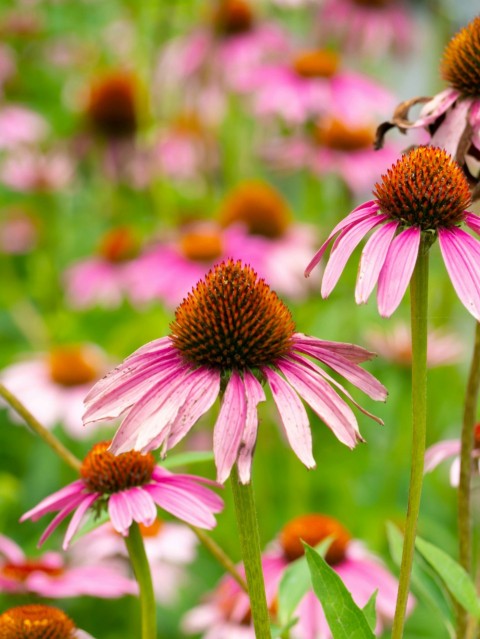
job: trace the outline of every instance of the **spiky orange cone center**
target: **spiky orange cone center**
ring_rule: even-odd
[[[463,96],[472,97],[480,97],[480,16],[477,17],[457,33],[448,44],[445,48],[441,64],[441,72],[442,76],[451,86],[459,91]]]
[[[315,547],[328,537],[332,537],[332,542],[327,551],[325,559],[331,566],[340,563],[345,557],[348,545],[351,539],[351,535],[338,521],[331,517],[319,514],[308,514],[296,518],[290,521],[282,530],[280,536],[280,542],[285,556],[289,561],[293,561],[304,555],[304,548],[302,544],[302,540],[311,546]]]
[[[62,611],[54,607],[38,604],[30,604],[9,609],[0,615],[0,639],[73,639],[75,631],[75,626],[72,620]]]

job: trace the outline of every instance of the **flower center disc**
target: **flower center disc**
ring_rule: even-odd
[[[80,473],[89,490],[105,494],[110,494],[134,487],[144,485],[150,481],[155,465],[155,458],[149,453],[145,455],[136,451],[115,455],[107,450],[111,442],[105,441],[95,444],[83,460]]]
[[[1,567],[0,572],[3,576],[14,581],[23,582],[34,572],[39,572],[54,577],[59,576],[63,573],[63,569],[59,567],[55,567],[44,565],[41,561],[27,560],[20,564],[8,563],[5,564]]]
[[[226,226],[237,223],[245,224],[250,234],[259,235],[270,238],[279,238],[284,234],[290,223],[290,212],[287,204],[281,195],[269,185],[260,181],[249,181],[241,184],[232,191],[224,201],[219,213],[221,225]]]
[[[289,310],[264,281],[259,279],[251,267],[242,265],[240,261],[229,260],[214,267],[204,279],[200,281],[176,310],[175,319],[171,326],[173,343],[186,360],[197,366],[206,366],[226,371],[234,369],[241,370],[246,368],[253,369],[274,363],[277,359],[289,352],[295,327]]]
[[[369,8],[381,9],[386,7],[391,4],[392,4],[392,0],[353,0],[354,4],[364,7]]]
[[[117,263],[130,260],[137,256],[139,252],[139,244],[131,229],[127,227],[121,227],[111,230],[104,234],[101,240],[98,251],[101,256],[110,263]]]
[[[375,131],[370,127],[359,127],[355,128],[346,126],[343,122],[334,119],[325,123],[321,122],[314,128],[314,139],[318,144],[335,150],[348,152],[372,148],[375,137]]]
[[[442,76],[451,86],[459,91],[465,96],[471,96],[475,97],[480,95],[480,16],[477,16],[474,20],[456,34],[445,48],[441,64],[441,72]]]
[[[432,147],[419,147],[399,159],[382,178],[382,183],[375,185],[374,195],[382,212],[410,226],[418,226],[424,231],[435,230],[439,227],[450,227],[462,222],[464,213],[471,200],[468,183],[460,167],[445,150]]]
[[[185,232],[180,239],[179,247],[184,256],[190,260],[202,262],[211,262],[221,256],[223,251],[222,240],[219,233],[213,230],[204,230]]]
[[[102,367],[99,356],[93,348],[89,348],[85,346],[64,346],[53,349],[48,356],[48,365],[51,379],[56,383],[68,387],[86,384],[95,380],[98,376]]]
[[[221,0],[220,5],[217,9],[214,15],[214,25],[219,32],[224,35],[234,35],[247,32],[252,29],[254,22],[254,15],[249,4],[243,0]]]
[[[75,626],[71,619],[60,610],[50,606],[35,604],[13,607],[0,615],[0,639],[73,639],[75,630]]]
[[[351,539],[351,535],[338,521],[331,517],[319,514],[309,514],[292,519],[283,529],[280,535],[280,541],[285,556],[289,561],[293,561],[304,555],[304,549],[302,544],[302,540],[311,546],[315,546],[328,537],[332,537],[333,540],[325,556],[325,560],[331,565],[335,565],[342,561],[345,557],[347,547]]]
[[[128,72],[120,71],[114,71],[96,80],[91,86],[87,109],[87,115],[94,129],[100,134],[108,138],[119,138],[132,136],[137,128],[136,98],[137,84],[135,77]]]
[[[149,526],[139,522],[139,526],[142,537],[149,538],[156,537],[164,527],[164,522],[159,518],[158,518]]]
[[[312,51],[306,51],[299,54],[293,59],[293,66],[296,73],[305,78],[331,78],[336,72],[339,65],[339,58],[337,54],[332,51],[324,50],[316,50]]]

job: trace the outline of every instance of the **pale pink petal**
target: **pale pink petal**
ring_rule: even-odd
[[[145,487],[156,503],[162,508],[168,512],[189,524],[203,528],[210,529],[216,525],[216,521],[210,509],[206,507],[203,503],[183,489],[171,484],[154,485],[150,484]]]
[[[353,363],[360,363],[371,360],[376,357],[375,353],[354,344],[349,343],[335,342],[320,339],[299,333],[294,333],[294,349],[297,344],[310,349],[313,352],[304,351],[316,358],[315,349],[320,348],[326,348],[337,353]]]
[[[248,371],[244,371],[243,378],[247,403],[247,410],[246,421],[237,462],[239,474],[240,482],[244,484],[249,483],[251,475],[251,467],[254,448],[256,443],[258,424],[258,416],[257,407],[259,402],[265,401],[265,395],[262,386],[255,376]]]
[[[157,509],[150,495],[141,487],[134,487],[123,492],[128,499],[131,513],[134,521],[149,526],[153,524],[157,516]]]
[[[110,519],[115,530],[124,536],[128,536],[128,531],[133,521],[133,518],[129,501],[128,496],[125,491],[121,491],[111,494],[108,501],[108,510]]]
[[[315,468],[315,463],[312,451],[312,438],[308,416],[302,403],[296,392],[292,388],[286,381],[271,369],[263,366],[262,371],[268,382],[282,422],[284,426],[286,435],[289,443],[298,458],[309,468]]]
[[[468,311],[474,316],[476,320],[480,322],[480,243],[461,229],[457,228],[439,229],[438,233],[441,252],[450,278],[458,296]]]
[[[430,472],[446,459],[460,454],[461,444],[460,440],[456,439],[457,440],[447,440],[436,443],[428,448],[425,454],[425,463],[424,472]]]
[[[440,124],[431,138],[429,144],[446,150],[454,159],[457,158],[457,152],[460,140],[463,135],[465,130],[468,125],[468,113],[472,103],[472,99],[458,100],[446,115],[445,119]]]
[[[61,508],[69,503],[71,499],[82,493],[85,488],[85,484],[83,480],[76,480],[58,491],[50,495],[20,517],[21,523],[30,517],[34,522],[45,514]]]
[[[379,277],[377,294],[378,308],[381,316],[388,317],[394,312],[402,300],[411,278],[416,262],[420,243],[421,233],[420,229],[416,227],[410,227],[403,231],[395,237],[389,248],[387,256]]]
[[[221,484],[200,476],[184,474],[171,474],[171,476],[159,480],[159,486],[172,485],[184,491],[201,502],[213,512],[220,512],[223,508],[223,500],[214,492],[200,484],[205,484],[213,486],[216,488],[224,488]]]
[[[81,523],[83,517],[90,506],[99,498],[100,494],[98,493],[92,493],[86,495],[75,511],[68,526],[62,546],[65,551]]]
[[[460,482],[460,476],[461,462],[460,457],[456,457],[453,461],[450,470],[450,482],[452,487],[457,488]]]
[[[233,466],[236,461],[246,421],[247,407],[243,381],[239,373],[233,370],[224,395],[219,415],[214,427],[213,442],[214,455],[217,468],[217,481],[223,483],[228,477]]]
[[[409,126],[404,127],[407,128],[424,127],[434,122],[455,102],[460,95],[460,92],[452,88],[448,88],[435,96],[423,106],[418,119]]]
[[[42,534],[37,545],[40,547],[44,542],[53,532],[59,525],[77,506],[83,502],[85,496],[84,494],[80,494],[75,497],[73,497],[69,503],[59,512],[49,524]]]
[[[25,559],[25,555],[22,550],[14,541],[3,535],[0,535],[0,553],[8,562],[15,563],[21,563]]]
[[[374,232],[367,242],[362,252],[358,273],[355,291],[355,299],[357,304],[366,303],[378,280],[379,275],[385,261],[389,247],[400,223],[391,221],[384,225]]]

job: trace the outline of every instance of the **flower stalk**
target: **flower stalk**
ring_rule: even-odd
[[[261,551],[258,524],[254,499],[252,484],[240,484],[236,463],[231,470],[231,483],[241,547],[247,582],[252,617],[256,639],[271,639],[270,624],[261,559]]]
[[[396,606],[391,639],[401,639],[403,634],[415,545],[415,541],[420,505],[423,479],[426,438],[427,356],[427,319],[428,297],[428,244],[423,233],[416,263],[410,285],[412,344],[412,441],[410,482],[404,541]]]
[[[130,559],[139,587],[139,593],[141,612],[141,639],[156,639],[157,634],[156,629],[156,606],[150,567],[146,554],[143,540],[139,526],[136,522],[133,522],[129,529],[129,533],[125,540],[126,545]]]

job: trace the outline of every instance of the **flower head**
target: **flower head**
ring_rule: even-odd
[[[90,88],[86,110],[86,115],[93,129],[98,133],[108,139],[119,139],[132,137],[138,128],[137,98],[138,88],[136,78],[129,72],[122,70],[113,70],[95,79]]]
[[[461,441],[457,439],[451,439],[438,442],[429,447],[425,454],[425,472],[430,472],[446,459],[453,458],[450,470],[450,484],[454,487],[458,487],[460,480],[460,463]],[[473,467],[473,471],[475,475],[480,475],[480,423],[477,423],[474,428],[473,437],[474,441],[471,456]]]
[[[89,634],[77,628],[74,623],[64,612],[57,608],[41,604],[29,604],[8,609],[0,615],[0,639],[47,639],[90,639],[94,639]]]
[[[480,16],[477,16],[474,20],[456,34],[445,48],[441,64],[441,70],[442,76],[449,85],[458,91],[464,96],[476,97],[480,96]]]
[[[419,147],[399,159],[376,186],[374,193],[376,199],[362,204],[337,225],[307,267],[306,276],[317,265],[333,238],[337,236],[324,272],[321,291],[323,297],[327,297],[335,286],[349,257],[360,242],[374,227],[381,226],[370,237],[362,252],[355,293],[357,303],[365,303],[378,282],[378,306],[381,316],[389,317],[400,303],[411,278],[423,236],[427,248],[438,237],[444,262],[458,296],[469,312],[478,320],[480,316],[480,243],[458,227],[463,222],[476,233],[480,233],[480,217],[465,210],[471,201],[468,184],[460,168],[444,150],[433,147]]]
[[[314,467],[309,419],[299,397],[305,400],[343,443],[352,448],[361,439],[355,417],[346,403],[334,391],[329,382],[350,398],[346,390],[304,355],[310,356],[328,365],[376,400],[385,400],[386,390],[375,378],[357,365],[373,355],[354,345],[328,342],[296,333],[290,310],[249,266],[230,260],[214,267],[177,308],[170,336],[156,340],[140,348],[93,388],[86,399],[85,423],[111,419],[124,415],[124,419],[113,440],[112,451],[119,453],[130,449],[149,450],[162,446],[167,451],[184,437],[202,414],[208,411],[218,396],[222,394],[221,409],[214,428],[214,450],[219,482],[226,480],[234,463],[238,462],[241,482],[248,483],[258,427],[257,404],[266,399],[261,381],[270,387],[290,444],[297,455],[307,467]]]
[[[155,464],[154,456],[133,451],[114,456],[108,449],[111,442],[100,442],[95,445],[86,456],[80,469],[81,478],[48,497],[22,516],[21,522],[29,518],[35,521],[48,512],[60,511],[41,536],[40,545],[71,512],[75,511],[66,533],[62,547],[66,548],[79,527],[85,513],[92,507],[98,513],[103,506],[107,508],[113,527],[125,537],[133,521],[149,526],[155,521],[157,514],[156,505],[190,524],[205,528],[214,528],[215,522],[214,513],[218,513],[223,507],[223,502],[217,495],[200,484],[216,485],[214,482],[192,475],[176,475]]]

